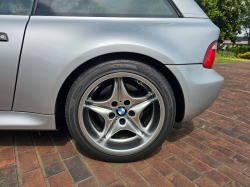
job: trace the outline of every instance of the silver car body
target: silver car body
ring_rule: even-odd
[[[220,93],[224,79],[212,69],[203,68],[202,63],[208,47],[212,42],[218,40],[219,30],[193,0],[173,0],[184,17],[178,18],[142,18],[108,17],[79,17],[57,16],[40,16],[36,15],[26,16],[0,16],[0,32],[8,33],[9,42],[0,42],[0,129],[19,129],[52,130],[57,128],[55,121],[56,102],[59,92],[67,78],[81,65],[103,55],[119,53],[127,53],[144,55],[156,60],[164,65],[177,79],[183,92],[184,112],[182,120],[177,122],[189,120],[199,115],[211,105]],[[22,37],[25,31],[24,40]]]

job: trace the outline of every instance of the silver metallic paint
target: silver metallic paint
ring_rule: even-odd
[[[19,58],[23,36],[26,24],[28,20],[29,16],[24,16],[4,15],[0,15],[0,32],[8,34],[8,42],[0,41],[0,110],[7,110],[5,111],[11,110],[13,99],[16,77]]]
[[[0,31],[8,34],[9,42],[0,42],[0,111],[0,129],[9,129],[52,130],[56,128],[54,115],[56,98],[60,88],[72,71],[85,62],[96,57],[104,54],[120,52],[129,52],[147,55],[165,64],[176,77],[181,85],[185,98],[185,115],[183,121],[191,119],[201,113],[210,106],[218,96],[223,84],[223,78],[213,70],[203,68],[201,64],[208,46],[218,38],[219,30],[208,18],[194,0],[173,0],[185,18],[126,18],[70,17],[31,16],[25,37],[13,109],[15,111],[10,111],[14,94],[18,63],[25,26],[28,20],[29,16],[0,15]]]
[[[218,38],[219,33],[219,29],[208,19],[174,18],[126,18],[72,17],[32,16],[27,28],[24,44],[17,83],[17,87],[13,110],[39,113],[46,114],[54,114],[55,110],[55,102],[59,91],[63,83],[73,70],[74,70],[83,63],[95,57],[105,54],[119,52],[129,52],[143,54],[147,55],[167,65],[202,63],[204,56],[209,45]]]
[[[224,79],[221,75],[218,74],[215,70],[211,69],[206,69],[200,64],[198,65],[178,65],[174,66],[168,65],[165,67],[169,68],[178,80],[182,88],[185,100],[185,115],[183,121],[189,120],[199,115],[212,105],[215,100],[219,95],[223,85]]]
[[[31,113],[20,112],[6,111],[0,111],[0,129],[11,130],[11,129],[24,130],[54,130],[56,129],[55,122],[55,116],[53,115],[46,115]]]

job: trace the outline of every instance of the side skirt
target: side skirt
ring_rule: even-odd
[[[4,111],[0,111],[0,130],[56,130],[55,120],[55,116],[53,115],[47,115],[32,113],[22,112]]]

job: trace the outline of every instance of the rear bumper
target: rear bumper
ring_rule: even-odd
[[[180,84],[182,88],[183,93],[185,102],[185,112],[183,120],[184,121],[190,120],[199,115],[212,105],[213,103],[219,95],[223,86],[224,78],[220,75],[213,69],[207,69],[203,68],[202,64],[198,64],[196,65],[166,65],[169,69],[176,77]]]

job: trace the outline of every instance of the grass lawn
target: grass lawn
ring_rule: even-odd
[[[236,59],[229,59],[217,58],[216,56],[215,63],[250,63],[250,61],[243,61]]]

